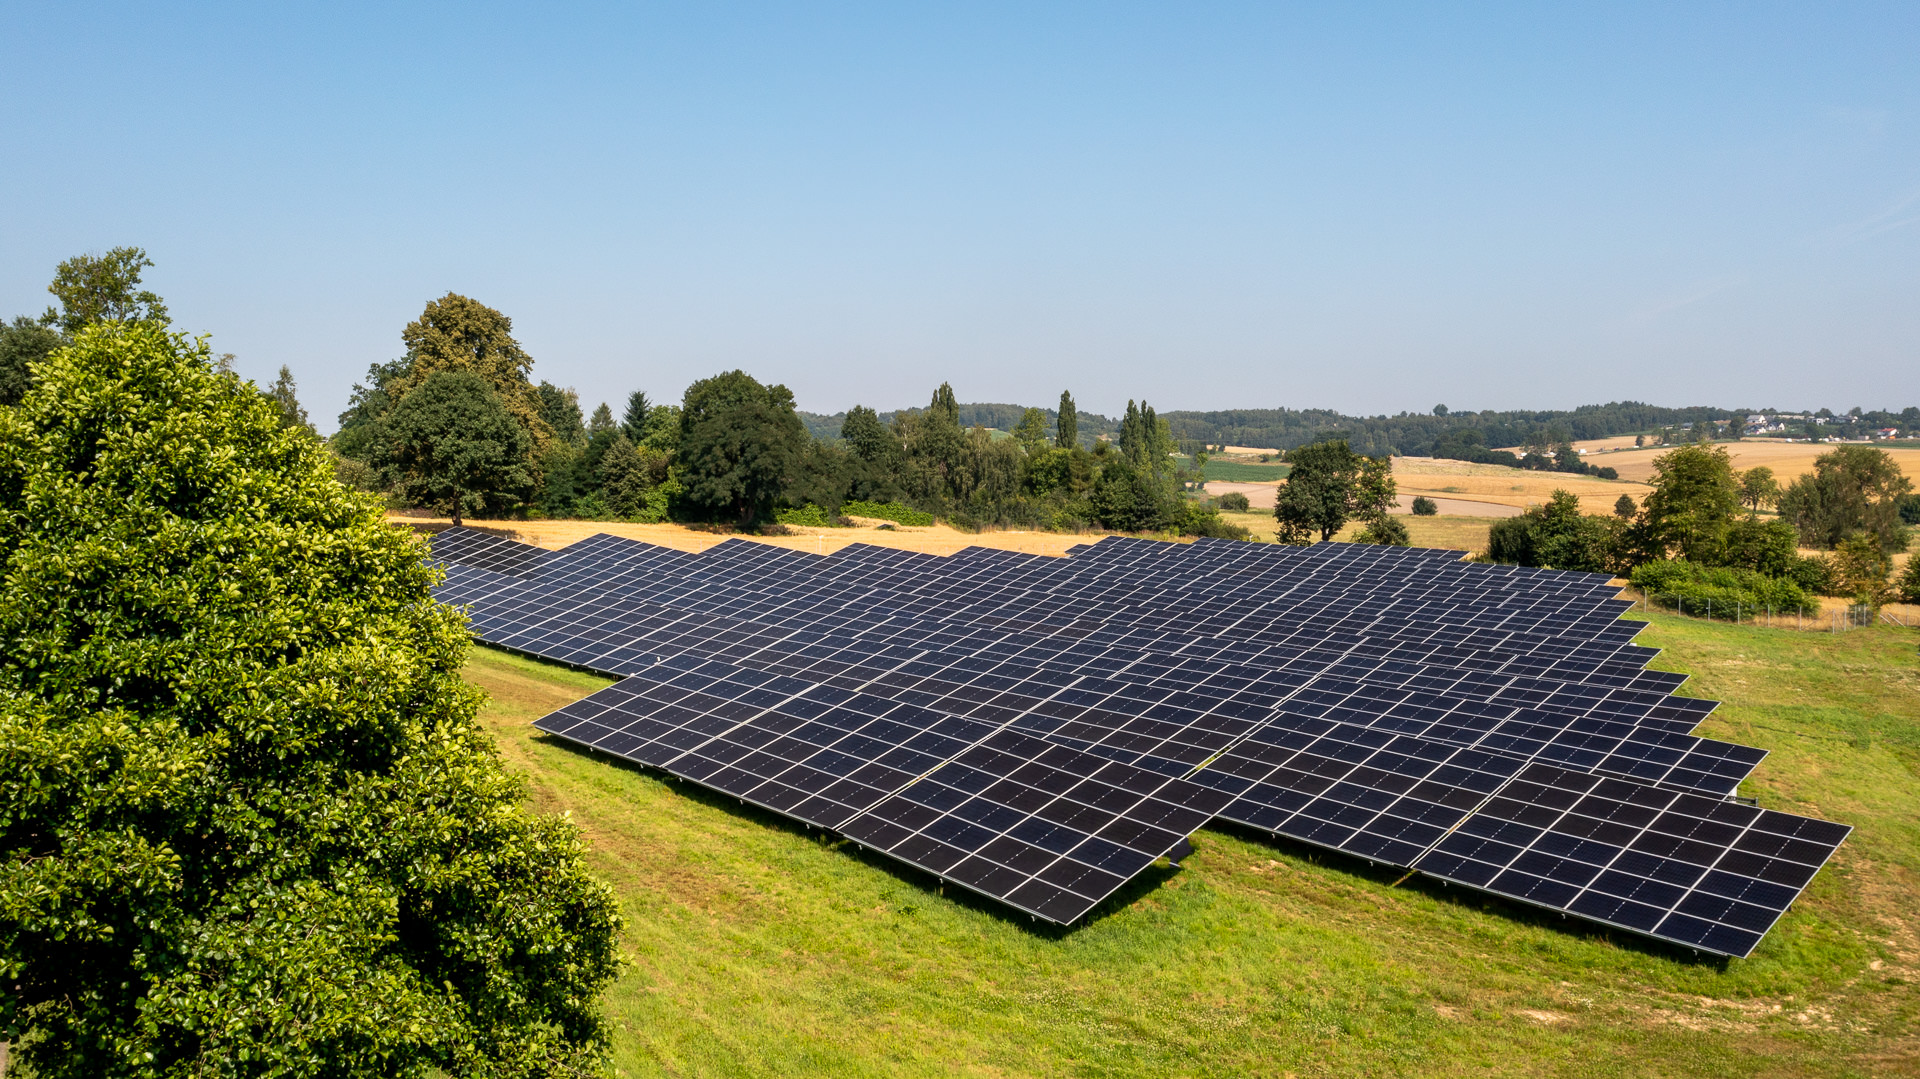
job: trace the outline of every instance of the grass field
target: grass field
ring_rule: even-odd
[[[1239,482],[1276,483],[1285,478],[1290,470],[1290,466],[1283,464],[1265,464],[1241,461],[1219,460],[1209,459],[1204,470],[1204,478],[1209,481],[1216,480]]]
[[[1773,750],[1746,791],[1768,805],[1853,822],[1858,830],[1751,960],[1716,962],[1414,879],[1394,888],[1394,873],[1282,841],[1209,828],[1182,869],[1153,869],[1073,931],[1049,931],[990,903],[939,891],[936,881],[729,800],[536,735],[527,722],[604,684],[603,680],[483,648],[473,652],[467,676],[493,695],[483,718],[540,810],[568,811],[587,833],[593,866],[621,895],[628,968],[607,999],[620,1075],[1298,1075],[1835,1076],[1920,1074],[1920,679],[1913,631],[1878,629],[1827,637],[1657,617],[1641,641],[1667,649],[1656,666],[1697,672],[1689,690],[1728,701],[1701,731]]]

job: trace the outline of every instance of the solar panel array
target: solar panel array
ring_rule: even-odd
[[[972,548],[946,558],[856,544],[825,557],[734,539],[696,555],[603,535],[551,552],[469,528],[436,535],[433,555],[448,567],[438,598],[470,607],[472,632],[487,642],[621,677],[622,681],[536,722],[542,730],[667,772],[828,830],[1054,923],[1073,923],[1161,856],[1179,858],[1194,830],[1218,818],[1710,952],[1746,956],[1848,833],[1846,826],[1759,809],[1728,799],[1765,753],[1689,734],[1715,703],[1672,695],[1683,677],[1645,669],[1651,657],[1604,575],[1462,563],[1454,552],[1339,544],[1300,548],[1208,540],[1185,545],[1111,537],[1056,558]]]

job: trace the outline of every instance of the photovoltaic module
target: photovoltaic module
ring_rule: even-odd
[[[432,538],[433,557],[448,570],[436,598],[467,609],[478,640],[621,678],[616,684],[535,722],[540,730],[660,770],[835,833],[1050,922],[1072,924],[1161,856],[1178,861],[1198,827],[1221,819],[1708,952],[1746,957],[1850,832],[1844,825],[1756,808],[1732,797],[1765,752],[1690,734],[1716,703],[1674,695],[1684,676],[1645,669],[1652,656],[1605,575],[1460,562],[1458,552],[1331,543],[1301,548],[1204,539],[1188,544],[1110,537],[1057,558],[974,548],[943,557],[856,544],[825,557],[734,539],[696,555],[602,534],[553,552],[474,529],[454,528]]]

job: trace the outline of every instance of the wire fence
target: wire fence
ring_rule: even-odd
[[[1716,602],[1710,599],[1647,592],[1635,603],[1638,608],[1648,610],[1657,608],[1690,617],[1772,627],[1838,633],[1880,624],[1910,627],[1918,623],[1909,617],[1868,604],[1854,604],[1842,609],[1808,614],[1803,608],[1777,609],[1770,605]]]

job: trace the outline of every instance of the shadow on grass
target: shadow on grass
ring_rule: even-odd
[[[1729,958],[1629,932],[1464,885],[1451,886],[1440,879],[1296,840],[1259,829],[1215,819],[1205,829],[1275,849],[1356,878],[1415,893],[1456,908],[1498,912],[1503,918],[1518,924],[1548,929],[1569,937],[1605,942],[1609,947],[1724,973],[1730,962]]]
[[[1070,926],[1049,922],[927,870],[863,846],[830,829],[814,825],[659,769],[542,731],[534,736],[533,742],[671,785],[677,794],[699,804],[767,828],[812,841],[823,848],[894,877],[898,881],[923,893],[930,900],[942,900],[990,917],[1035,936],[1053,940],[1063,939],[1080,929],[1128,907],[1178,873],[1179,868],[1158,862],[1139,872]]]

